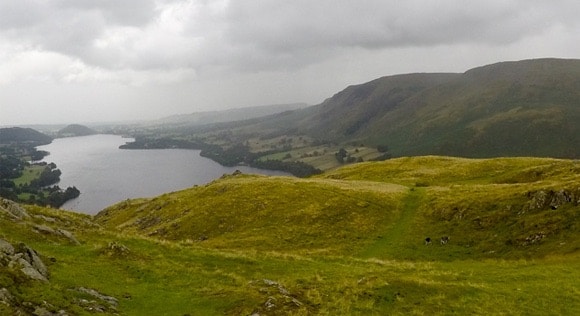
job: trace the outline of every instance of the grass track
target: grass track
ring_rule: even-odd
[[[361,256],[365,258],[370,258],[372,257],[382,259],[398,257],[405,248],[405,244],[407,240],[406,236],[413,227],[411,224],[414,219],[418,209],[425,194],[425,190],[421,188],[411,188],[406,196],[403,200],[400,209],[399,218],[394,221],[392,225],[389,226],[387,231],[383,235],[378,237],[376,242],[362,252]]]

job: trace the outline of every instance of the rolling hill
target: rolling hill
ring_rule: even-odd
[[[32,146],[36,146],[48,144],[53,141],[51,137],[35,130],[31,128],[12,127],[10,128],[0,128],[0,144],[21,143],[26,143]]]
[[[72,124],[60,129],[57,133],[57,137],[66,137],[85,136],[97,134],[98,133],[94,130],[86,126],[77,124]]]
[[[96,313],[107,315],[273,315],[506,314],[514,315],[577,314],[580,310],[577,288],[580,268],[579,243],[580,165],[572,160],[524,158],[473,159],[427,156],[351,165],[308,179],[257,176],[233,173],[206,185],[147,199],[127,200],[104,210],[95,217],[35,206],[21,206],[6,200],[0,202],[0,314],[89,315]],[[442,236],[449,236],[447,244],[438,243]],[[425,237],[430,237],[433,242],[425,245]]]

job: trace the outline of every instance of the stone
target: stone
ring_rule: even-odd
[[[77,245],[80,245],[80,242],[76,239],[72,233],[63,229],[57,229],[57,232],[61,235],[65,237],[71,241],[73,243]]]
[[[2,239],[0,239],[0,257],[2,254],[9,255],[14,255],[15,251],[14,247],[9,243],[6,241]]]
[[[45,225],[34,225],[33,228],[36,232],[44,234],[53,235],[58,235],[57,231],[50,227]]]
[[[0,291],[0,304],[5,304],[3,305],[11,306],[13,303],[14,302],[14,298],[10,292],[5,288],[1,288]]]
[[[48,281],[47,277],[42,274],[29,263],[25,260],[21,258],[16,261],[21,268],[20,270],[28,277],[31,279],[45,282],[49,282]]]
[[[34,218],[40,219],[46,222],[55,223],[56,221],[56,219],[55,218],[42,215],[34,215]]]
[[[39,279],[48,281],[48,270],[36,251],[22,243],[20,243],[16,248],[16,253],[22,254],[22,258],[25,262],[29,263],[33,270],[35,270],[45,278],[37,278],[36,274],[29,269],[26,269],[29,271],[30,275],[28,273],[24,273],[35,279]]]
[[[30,216],[19,204],[12,201],[6,199],[0,198],[0,211],[2,211],[9,215],[15,219],[21,220],[25,218],[30,218]]]
[[[117,306],[118,304],[118,299],[114,297],[110,296],[104,295],[93,289],[82,287],[81,287],[76,290],[79,292],[87,294],[95,298],[105,302],[112,306]]]

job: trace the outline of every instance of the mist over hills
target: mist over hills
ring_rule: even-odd
[[[281,104],[257,106],[247,107],[217,111],[197,112],[189,114],[172,115],[152,122],[150,123],[156,125],[156,124],[178,126],[188,126],[203,125],[234,121],[239,121],[281,113],[286,111],[290,111],[307,107],[307,103],[293,103],[291,104]]]

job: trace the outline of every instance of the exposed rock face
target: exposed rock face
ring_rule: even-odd
[[[0,265],[5,266],[11,269],[18,269],[25,275],[31,279],[47,282],[49,277],[48,270],[36,251],[22,243],[19,244],[15,247],[6,241],[1,239],[0,240]]]
[[[30,215],[18,204],[12,201],[6,199],[0,198],[0,212],[2,212],[6,214],[15,219],[21,220],[26,218],[30,218]]]
[[[530,200],[524,208],[524,211],[531,211],[545,209],[550,209],[555,210],[564,204],[571,203],[576,206],[580,204],[580,188],[568,190],[569,189],[562,189],[557,191],[551,190],[541,190],[527,193],[527,196]]]
[[[77,245],[81,244],[80,243],[74,236],[72,233],[66,230],[58,228],[56,229],[52,229],[54,228],[44,225],[33,225],[33,230],[39,233],[64,237],[71,241],[73,243]]]

